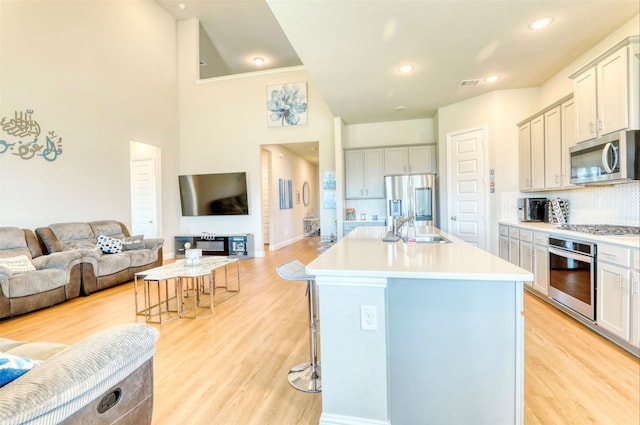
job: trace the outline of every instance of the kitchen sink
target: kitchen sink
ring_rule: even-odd
[[[451,243],[451,241],[441,235],[437,234],[423,234],[416,236],[416,243],[426,243],[430,244],[447,243]],[[403,240],[406,244],[406,237],[402,237]]]

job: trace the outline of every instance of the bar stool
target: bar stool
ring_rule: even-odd
[[[317,339],[319,334],[317,317],[316,286],[314,276],[305,274],[305,266],[299,260],[293,260],[277,267],[277,272],[283,279],[290,280],[307,280],[307,289],[309,309],[310,333],[310,362],[300,364],[294,367],[289,371],[288,376],[289,383],[296,389],[304,392],[313,393],[321,392],[321,368],[318,360],[317,347]]]

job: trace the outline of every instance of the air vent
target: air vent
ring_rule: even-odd
[[[467,87],[474,86],[478,85],[481,81],[480,79],[474,79],[472,80],[463,80],[460,82],[458,87]]]
[[[207,63],[205,61],[201,60],[199,60],[199,65],[202,66],[207,66]]]

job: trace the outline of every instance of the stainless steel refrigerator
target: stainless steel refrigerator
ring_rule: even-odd
[[[387,211],[387,225],[391,227],[396,219],[402,217],[413,216],[415,221],[416,226],[429,225],[438,227],[437,214],[437,181],[435,172],[427,174],[391,175],[385,177],[385,199]]]

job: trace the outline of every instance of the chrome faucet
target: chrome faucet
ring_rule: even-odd
[[[414,220],[414,216],[403,216],[405,217],[400,217],[394,220],[393,225],[394,229],[393,230],[393,234],[396,236],[401,236],[401,229],[404,224],[411,221],[412,223]]]

